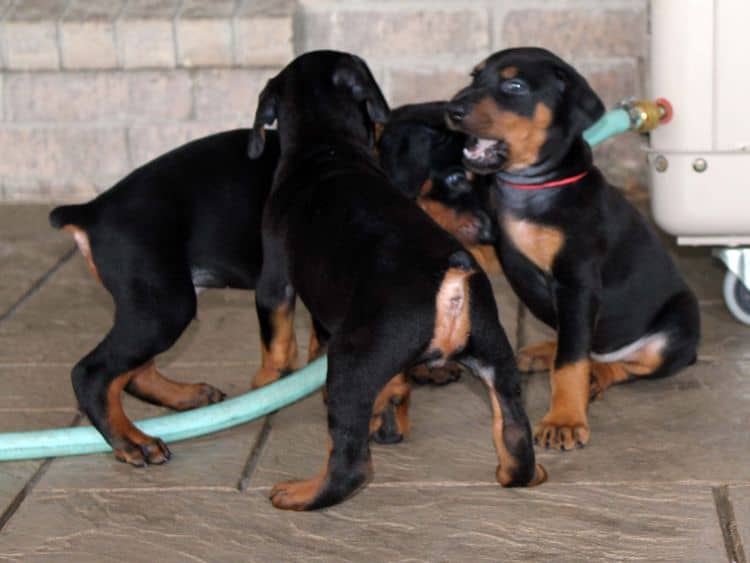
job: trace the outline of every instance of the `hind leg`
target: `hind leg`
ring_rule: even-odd
[[[348,497],[365,484],[372,472],[369,444],[370,419],[376,396],[396,369],[373,354],[365,352],[348,338],[346,343],[334,338],[330,347],[327,379],[328,399],[328,425],[329,435],[328,456],[320,473],[311,479],[278,483],[273,488],[270,495],[271,501],[276,508],[295,510],[311,510],[333,505]]]
[[[656,378],[669,376],[695,361],[697,347],[700,337],[700,320],[697,302],[692,294],[687,290],[669,300],[656,317],[647,332],[648,336],[644,337],[635,344],[614,352],[600,355],[592,353],[590,396],[592,400],[600,398],[604,391],[612,385],[636,380],[642,378]]]
[[[125,387],[125,391],[134,396],[147,402],[180,411],[188,410],[218,402],[224,399],[226,395],[218,389],[206,383],[184,383],[171,380],[160,373],[156,368],[153,359],[138,369]]]
[[[121,392],[133,383],[132,389],[139,388],[139,382],[153,380],[152,363],[154,356],[172,346],[195,314],[195,295],[188,277],[170,276],[171,284],[180,279],[182,283],[161,287],[153,280],[112,280],[109,285],[116,304],[115,322],[113,327],[101,343],[75,366],[72,373],[72,382],[80,407],[112,447],[117,459],[137,466],[165,463],[170,457],[169,450],[161,440],[148,436],[136,428],[125,414],[121,402]]]
[[[504,486],[535,486],[547,480],[547,473],[541,465],[535,463],[535,459],[530,424],[522,404],[520,381],[512,349],[500,324],[491,288],[487,279],[483,276],[478,275],[471,278],[471,334],[467,347],[458,358],[487,384],[493,419],[492,432],[498,459],[495,478]]]

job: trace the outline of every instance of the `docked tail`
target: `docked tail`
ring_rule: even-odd
[[[78,205],[68,205],[58,207],[52,210],[49,216],[49,222],[54,229],[59,229],[67,225],[75,225],[81,227],[88,225],[90,216],[88,204],[80,204]]]

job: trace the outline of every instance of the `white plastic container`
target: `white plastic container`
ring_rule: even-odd
[[[674,117],[669,124],[652,131],[648,154],[652,191],[652,207],[655,220],[666,231],[677,236],[679,244],[721,246],[750,245],[750,0],[651,0],[651,88],[653,96],[665,97],[673,105]]]

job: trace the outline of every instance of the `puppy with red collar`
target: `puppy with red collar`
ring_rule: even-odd
[[[546,447],[568,450],[588,443],[590,432],[587,417],[588,403],[611,385],[641,378],[669,376],[695,361],[700,332],[698,303],[652,228],[592,164],[590,149],[581,134],[603,114],[604,106],[580,74],[554,54],[539,48],[518,48],[497,52],[474,68],[471,84],[456,94],[446,112],[447,123],[470,137],[463,162],[470,170],[493,177],[492,206],[500,232],[495,247],[506,276],[519,297],[534,315],[557,330],[557,340],[530,346],[521,351],[518,360],[521,370],[551,369],[551,408],[534,430],[535,439]]]
[[[328,346],[327,401],[329,436],[328,457],[321,472],[311,479],[278,483],[271,492],[271,501],[277,508],[300,510],[320,508],[341,502],[365,484],[372,472],[368,437],[370,416],[378,393],[396,373],[420,362],[440,363],[455,358],[472,368],[487,384],[493,409],[493,435],[498,454],[497,478],[502,485],[532,485],[543,481],[547,474],[535,463],[531,432],[521,402],[519,381],[512,351],[499,321],[490,283],[470,254],[391,184],[374,156],[375,124],[387,121],[388,106],[364,61],[352,55],[333,51],[316,51],[299,56],[268,83],[260,95],[250,147],[250,156],[261,157],[265,147],[263,127],[277,120],[282,152],[262,222],[264,264],[256,290],[256,303],[268,313],[287,310],[297,293],[315,319],[319,339]]]

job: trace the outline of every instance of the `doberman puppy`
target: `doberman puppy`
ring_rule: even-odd
[[[695,361],[700,329],[698,304],[651,227],[614,187],[609,185],[595,166],[581,132],[603,115],[603,104],[581,75],[554,54],[539,48],[519,48],[497,52],[474,68],[471,84],[454,96],[446,117],[455,128],[472,136],[465,149],[465,164],[470,170],[493,177],[492,201],[500,231],[496,248],[503,270],[518,296],[536,317],[557,330],[557,341],[533,345],[522,350],[518,358],[520,370],[551,369],[552,406],[534,430],[535,440],[548,447],[566,450],[588,443],[587,405],[611,385],[639,378],[668,376]]]
[[[406,105],[393,109],[378,141],[378,151],[382,167],[395,186],[412,199],[439,225],[458,239],[472,254],[486,272],[495,273],[500,271],[493,246],[496,230],[488,209],[489,182],[486,177],[467,174],[462,162],[466,135],[448,128],[445,122],[446,101]],[[422,364],[408,370],[408,378],[417,383],[442,385],[458,380],[463,368],[452,361],[444,366],[435,368]]]
[[[271,492],[271,501],[277,508],[300,510],[321,508],[340,502],[365,484],[372,471],[368,438],[369,422],[377,394],[395,374],[417,363],[457,358],[475,369],[488,385],[494,418],[493,433],[500,463],[496,475],[502,485],[532,485],[545,480],[545,471],[535,464],[530,428],[521,404],[517,370],[509,343],[500,325],[490,283],[470,254],[389,182],[374,157],[375,124],[387,121],[388,107],[366,64],[356,56],[333,51],[316,51],[301,55],[267,83],[259,98],[249,155],[260,158],[265,146],[263,126],[278,121],[282,153],[262,222],[264,256],[275,258],[265,261],[256,289],[256,302],[269,313],[286,310],[297,292],[314,318],[319,341],[328,347],[327,403],[330,440],[326,464],[320,474],[308,480],[278,483]]]
[[[254,289],[262,265],[260,219],[279,156],[279,141],[275,132],[268,135],[267,150],[261,159],[251,161],[247,156],[248,129],[238,129],[196,140],[163,155],[136,170],[87,204],[58,207],[50,214],[51,225],[71,232],[94,277],[112,294],[116,309],[113,327],[96,348],[79,361],[72,371],[72,383],[81,408],[112,447],[116,458],[137,466],[165,463],[171,455],[164,442],[139,431],[123,412],[120,395],[123,390],[145,401],[183,411],[222,400],[224,394],[210,385],[177,383],[166,378],[155,368],[154,357],[172,346],[196,314],[196,289],[200,287]],[[291,322],[276,325],[282,345],[263,351],[263,366],[256,377],[256,385],[268,378],[266,373],[292,369],[296,360],[296,342]]]
[[[269,131],[263,157],[253,161],[246,156],[250,129],[240,129],[209,136],[189,143],[151,161],[87,204],[59,207],[50,214],[52,226],[71,232],[93,276],[112,294],[116,309],[114,326],[100,344],[74,367],[72,378],[76,396],[83,411],[112,446],[117,459],[139,466],[163,463],[171,456],[163,441],[147,436],[134,427],[123,411],[120,400],[122,390],[149,402],[182,411],[223,400],[223,392],[207,384],[183,384],[166,379],[155,367],[154,357],[172,346],[196,314],[195,292],[204,288],[254,289],[262,265],[260,219],[280,153],[277,132]],[[253,389],[271,382],[297,368],[297,343],[293,327],[293,304],[286,313],[259,317],[263,339],[261,367],[252,380]],[[399,443],[408,432],[409,386],[400,374],[388,384],[376,401],[371,423],[372,439],[383,444]],[[311,338],[310,360],[321,354],[315,337]]]
[[[378,145],[381,165],[395,186],[411,199],[415,199],[420,207],[442,227],[456,237],[474,256],[486,272],[500,271],[492,246],[496,238],[494,220],[487,211],[490,181],[484,177],[467,174],[462,162],[466,135],[448,128],[445,122],[446,102],[429,102],[402,106],[393,110],[382,132]]]

